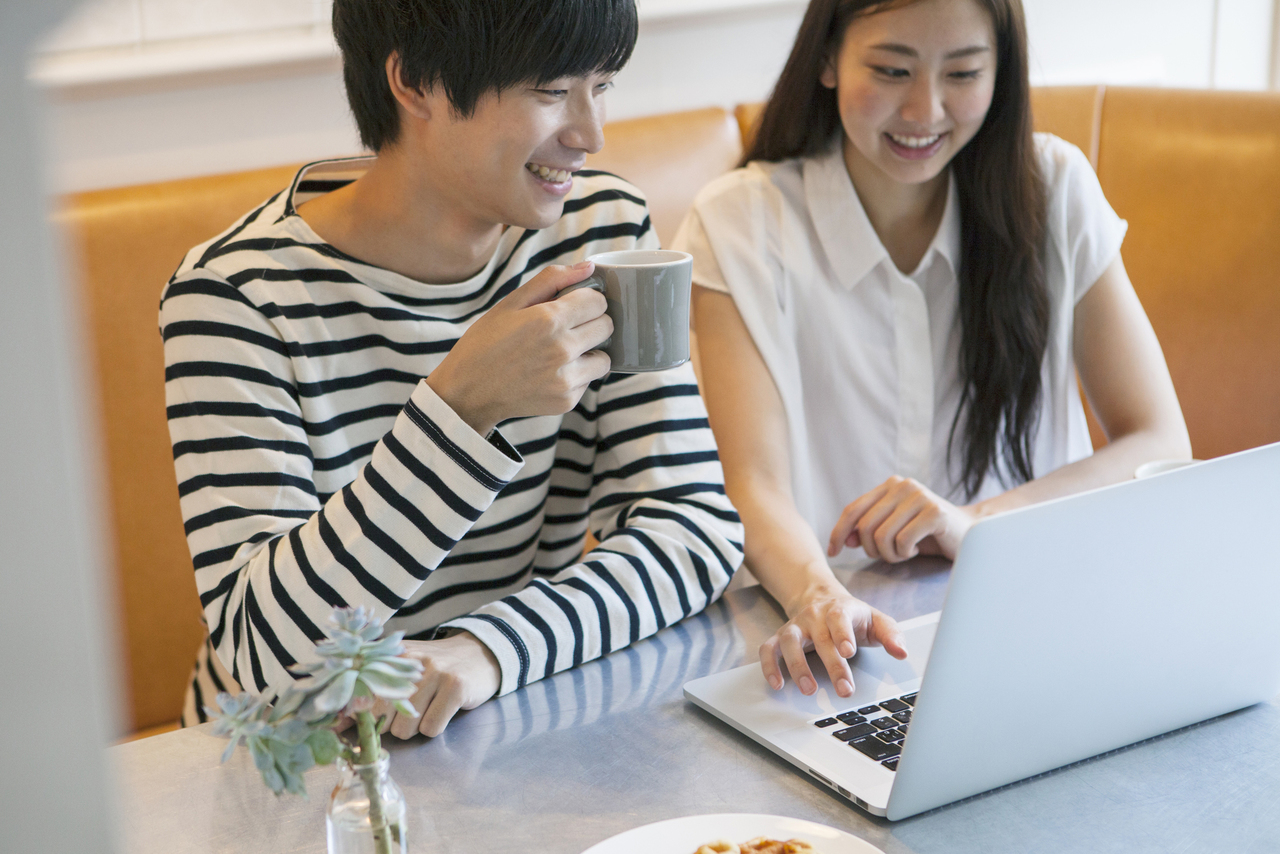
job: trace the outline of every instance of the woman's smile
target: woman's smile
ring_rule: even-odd
[[[897,134],[886,132],[883,136],[890,151],[899,157],[909,160],[926,160],[938,154],[946,145],[950,132],[921,136]]]

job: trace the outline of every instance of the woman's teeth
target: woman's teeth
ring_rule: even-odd
[[[526,163],[526,169],[545,180],[554,183],[563,183],[569,180],[572,174],[569,170],[552,169],[532,163]]]
[[[888,134],[889,138],[897,144],[903,147],[917,149],[926,148],[934,144],[940,139],[941,135],[937,134],[930,136],[923,137],[913,136],[905,136],[893,134]]]

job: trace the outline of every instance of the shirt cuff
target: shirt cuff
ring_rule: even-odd
[[[498,436],[498,444],[492,443],[478,433],[438,396],[428,383],[424,380],[419,382],[404,409],[403,415],[419,429],[440,451],[484,488],[496,494],[523,468],[524,460],[505,440]]]

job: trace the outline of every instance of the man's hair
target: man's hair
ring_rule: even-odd
[[[386,77],[386,59],[393,53],[399,54],[401,80],[406,86],[425,91],[440,86],[457,115],[470,118],[481,96],[526,84],[537,86],[566,77],[618,72],[630,58],[637,36],[637,16],[634,0],[334,0],[332,20],[335,37],[342,53],[345,88],[364,145],[375,152],[396,141],[400,133],[398,108]]]

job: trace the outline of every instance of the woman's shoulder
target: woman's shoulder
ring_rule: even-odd
[[[1041,172],[1048,191],[1051,197],[1083,178],[1092,181],[1096,181],[1093,167],[1085,153],[1076,145],[1051,133],[1038,132],[1033,135]]]
[[[734,169],[712,180],[696,194],[693,206],[701,216],[756,212],[760,208],[772,209],[795,198],[802,182],[803,160],[796,158],[777,162],[753,161],[745,166]]]

